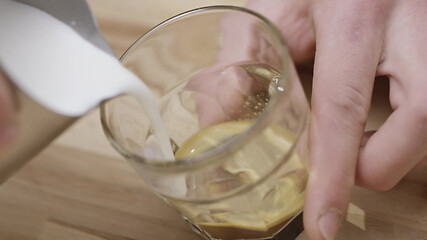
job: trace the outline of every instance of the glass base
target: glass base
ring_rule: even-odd
[[[304,231],[303,224],[303,212],[300,212],[300,213],[296,215],[277,233],[271,238],[255,239],[240,239],[243,240],[294,240]],[[196,225],[192,223],[189,219],[184,217],[184,218],[189,224],[192,230],[202,237],[207,240],[224,240],[226,239],[221,239],[215,238],[211,236],[206,232]]]

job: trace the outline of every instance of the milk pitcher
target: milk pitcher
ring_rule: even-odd
[[[10,79],[14,93],[19,131],[18,136],[11,148],[0,151],[0,185],[46,146],[78,118],[98,105],[101,100],[114,96],[118,90],[112,88],[102,92],[92,94],[93,89],[99,89],[102,78],[97,72],[104,64],[120,64],[98,30],[96,24],[85,0],[70,1],[66,0],[49,1],[43,0],[1,0],[0,6],[0,68]],[[96,54],[107,55],[98,65],[98,69],[93,69],[92,62],[97,62],[87,56],[95,56]],[[80,82],[82,87],[72,88],[76,82]]]
[[[11,148],[0,152],[0,184],[6,180],[29,161],[34,156],[45,147],[78,118],[76,117],[69,117],[54,113],[33,100],[20,90],[16,90],[16,107],[18,105],[17,118],[19,129],[18,136]]]

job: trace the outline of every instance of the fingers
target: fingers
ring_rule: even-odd
[[[203,128],[222,121],[236,119],[240,117],[245,117],[247,110],[245,107],[245,100],[253,91],[257,86],[253,79],[243,68],[234,65],[226,66],[222,64],[216,64],[194,76],[189,82],[186,87],[188,89],[198,93],[197,98],[196,105],[199,121],[199,125]]]
[[[312,102],[312,117],[310,129],[311,163],[310,179],[308,183],[304,219],[305,228],[311,240],[326,240],[333,239],[347,208],[354,182],[356,163],[367,117],[376,69],[381,52],[381,21],[375,21],[375,12],[360,14],[361,9],[367,11],[364,7],[349,6],[348,2],[332,1],[336,5],[328,6],[329,1],[325,1],[321,9],[314,10],[314,20],[316,24],[316,41],[317,49],[315,61]]]
[[[11,90],[10,85],[4,73],[0,69],[0,150],[4,149],[11,145],[17,135],[17,129],[15,115],[15,111],[13,102],[13,98]]]
[[[416,166],[427,153],[427,128],[426,121],[418,114],[422,111],[412,106],[406,106],[398,109],[394,112],[375,134],[370,137],[366,144],[361,150],[357,170],[357,184],[363,186],[378,190],[387,190],[394,186],[407,173]]]
[[[294,62],[298,64],[303,63],[313,58],[315,49],[315,38],[309,8],[310,0],[269,0],[267,5],[265,0],[249,0],[246,6],[247,7],[256,11],[270,19],[281,31],[287,43],[291,55]]]
[[[425,89],[427,89],[426,77],[427,51],[427,32],[425,25],[427,5],[426,1],[398,1],[399,5],[393,14],[394,18],[389,24],[389,31],[385,48],[384,60],[378,69],[383,73],[388,75],[390,79],[390,103],[395,110],[379,130],[369,138],[365,146],[361,148],[357,171],[357,184],[377,190],[386,190],[392,187],[412,169],[426,166],[427,142],[427,109],[426,104],[427,100]]]
[[[357,183],[362,186],[378,190],[388,190],[399,182],[411,169],[423,167],[427,164],[427,128],[426,121],[421,113],[427,110],[416,107],[419,103],[402,107],[395,111],[378,131],[370,137],[365,146],[361,148],[357,174]]]

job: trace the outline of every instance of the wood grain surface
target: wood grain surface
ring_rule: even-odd
[[[115,152],[105,138],[100,125],[98,109],[80,120],[52,144],[13,177],[0,187],[0,240],[129,240],[150,239],[167,240],[200,239],[179,216],[177,212],[159,199],[147,186],[122,157]],[[427,169],[421,169],[410,173],[394,189],[384,192],[377,192],[356,187],[353,194],[348,214],[337,237],[340,240],[380,239],[391,240],[404,239],[427,240]],[[199,1],[183,0],[177,1],[131,0],[116,1],[110,0],[89,0],[91,7],[107,40],[118,56],[139,36],[161,21],[179,12],[203,5],[226,3],[240,5],[245,1],[217,1],[211,0]],[[376,86],[372,109],[368,123],[367,129],[377,129],[391,111],[387,103],[387,80],[378,80]],[[311,69],[303,69],[302,76],[306,91],[310,92]],[[304,234],[298,239],[309,239]]]

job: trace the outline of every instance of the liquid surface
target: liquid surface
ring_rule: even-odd
[[[111,98],[123,93],[129,93],[135,95],[153,124],[153,129],[162,151],[164,158],[173,160],[173,156],[166,130],[162,123],[155,99],[144,83],[136,76],[125,68],[117,59],[104,52],[84,39],[68,26],[45,12],[30,6],[10,0],[0,0],[0,32],[4,33],[0,39],[0,63],[16,85],[39,103],[54,112],[68,116],[81,116],[98,105],[103,100]]]
[[[191,222],[199,227],[213,239],[243,239],[267,238],[272,236],[285,226],[288,221],[302,209],[307,173],[299,157],[295,154],[275,173],[270,175],[267,180],[257,183],[261,177],[257,170],[269,162],[268,156],[284,155],[289,149],[294,138],[289,132],[278,126],[272,126],[264,131],[253,144],[239,153],[241,158],[248,162],[257,163],[248,167],[243,163],[225,164],[209,175],[217,177],[194,180],[188,177],[187,185],[195,187],[199,191],[209,191],[209,195],[219,194],[228,188],[254,183],[258,184],[253,189],[236,194],[232,197],[216,201],[212,203],[191,203],[176,201],[170,201],[182,214],[188,217]],[[235,121],[223,123],[203,129],[185,142],[174,156],[178,159],[197,155],[222,143],[226,140],[246,130],[253,122],[249,120]],[[207,183],[202,186],[203,182]],[[192,194],[190,190],[188,194]]]

